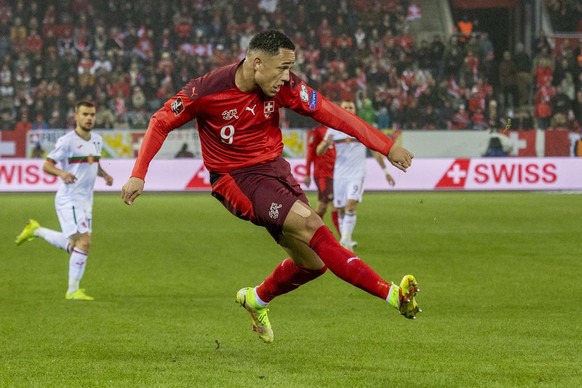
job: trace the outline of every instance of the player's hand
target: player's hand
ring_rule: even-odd
[[[308,187],[309,187],[311,183],[311,177],[306,175],[304,178],[304,182],[303,182],[307,188]]]
[[[122,188],[121,197],[124,202],[128,205],[132,205],[134,200],[142,193],[144,186],[144,182],[141,178],[131,177],[125,184]]]
[[[407,168],[411,166],[412,160],[414,156],[411,152],[402,147],[398,145],[393,145],[388,154],[387,157],[391,164],[400,170],[406,172]]]
[[[386,179],[390,186],[395,186],[395,181],[391,175],[390,174],[386,174]]]
[[[71,184],[76,182],[77,178],[74,174],[67,172],[65,172],[61,177],[61,178],[65,184]]]
[[[106,175],[102,178],[104,179],[107,186],[112,186],[113,182],[113,177],[110,176],[110,175]]]

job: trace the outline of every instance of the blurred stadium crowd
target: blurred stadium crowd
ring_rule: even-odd
[[[259,0],[182,0],[163,2],[152,0],[127,1],[53,0],[34,1],[0,0],[0,129],[9,130],[22,125],[33,128],[72,128],[74,102],[82,98],[97,103],[97,128],[145,128],[151,114],[189,80],[219,66],[242,60],[250,38],[258,31],[272,28],[284,30],[297,45],[297,74],[332,100],[356,98],[360,116],[381,129],[482,129],[504,126],[508,116],[513,118],[514,128],[558,128],[579,129],[582,122],[582,39],[576,44],[563,44],[557,51],[542,33],[538,38],[531,58],[521,43],[498,59],[488,34],[473,25],[450,36],[435,35],[431,40],[416,41],[409,31],[410,23],[422,23],[422,11],[414,1],[404,0]],[[545,0],[554,23],[561,23],[561,28],[578,29],[581,9],[577,3],[566,0]],[[299,115],[282,115],[284,127],[304,127],[312,125]]]

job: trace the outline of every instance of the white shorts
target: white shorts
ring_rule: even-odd
[[[348,200],[354,200],[361,203],[364,190],[364,178],[345,178],[334,176],[334,197],[333,204],[335,208],[344,208],[346,205]]]
[[[74,204],[70,201],[60,201],[56,198],[55,203],[55,207],[61,227],[62,233],[68,238],[77,233],[91,233],[92,229],[92,208],[91,204]]]

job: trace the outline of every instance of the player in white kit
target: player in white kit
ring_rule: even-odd
[[[95,107],[91,102],[81,101],[76,104],[75,111],[76,129],[58,139],[54,150],[49,153],[43,167],[44,171],[49,174],[60,177],[64,183],[59,187],[55,197],[55,207],[61,227],[61,232],[41,227],[37,221],[31,219],[17,238],[15,242],[19,245],[26,241],[39,237],[70,254],[69,267],[69,283],[65,298],[69,300],[94,300],[79,287],[84,271],[91,241],[92,221],[92,212],[94,185],[97,176],[103,177],[107,185],[112,186],[113,178],[104,171],[99,163],[103,144],[102,136],[92,132],[95,121]],[[55,167],[58,163],[62,168]]]
[[[352,234],[356,224],[356,212],[357,204],[362,201],[364,189],[363,185],[366,174],[366,147],[356,139],[340,131],[330,128],[326,133],[325,139],[327,146],[318,147],[317,152],[322,154],[333,144],[336,150],[336,157],[334,171],[334,195],[333,206],[337,209],[341,236],[340,244],[349,249],[354,249],[358,243],[352,240]],[[383,156],[379,153],[372,152],[383,171],[389,184],[394,187],[395,182],[389,172]],[[342,101],[339,106],[356,115],[356,109],[354,101]]]

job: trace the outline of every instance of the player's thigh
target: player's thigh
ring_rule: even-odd
[[[216,198],[233,214],[241,219],[248,220],[257,225],[265,227],[277,242],[282,232],[284,224],[288,214],[296,201],[300,201],[308,205],[308,201],[302,189],[292,176],[289,169],[285,165],[281,166],[277,163],[271,163],[272,168],[263,174],[257,169],[248,171],[250,173],[225,174],[215,181],[212,187],[212,195]],[[275,170],[278,174],[271,174]]]
[[[333,184],[333,204],[335,208],[341,208],[345,207],[347,200],[347,190],[348,180],[344,178],[340,177],[334,177]]]
[[[56,212],[58,217],[62,233],[69,238],[77,233],[82,234],[86,233],[90,234],[92,230],[92,208],[89,204],[79,203],[75,203],[67,201],[56,201],[55,206]]]

